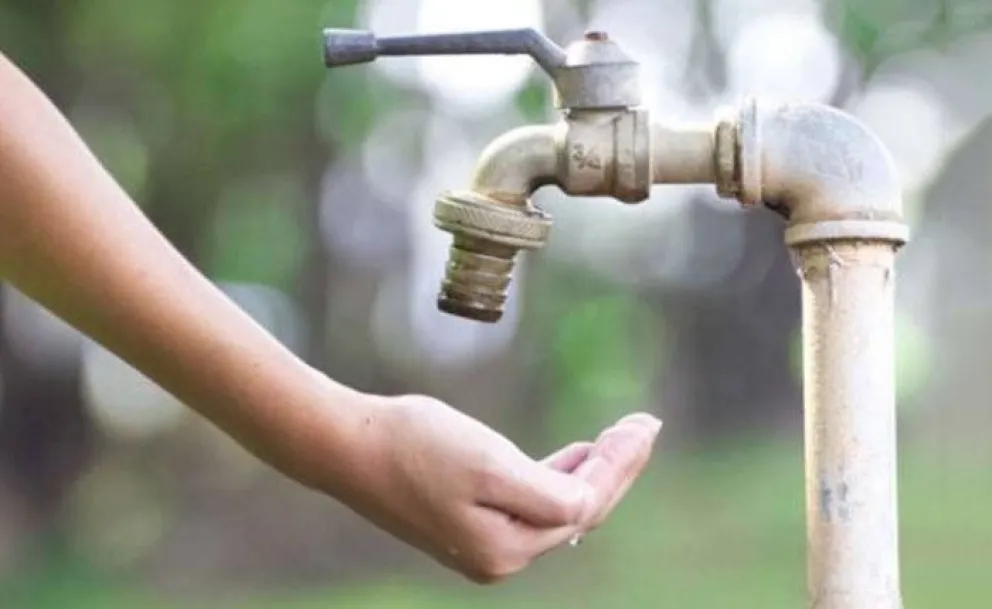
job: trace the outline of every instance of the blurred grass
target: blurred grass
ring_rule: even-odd
[[[454,584],[447,578],[440,585],[387,581],[329,589],[297,590],[239,599],[165,598],[79,571],[42,574],[0,594],[3,609],[180,609],[235,609],[345,607],[353,609],[545,608],[549,607],[629,609],[647,607],[770,609],[805,607],[803,507],[801,453],[798,442],[769,441],[748,443],[690,454],[662,453],[647,479],[635,489],[607,526],[589,538],[580,550],[555,552],[526,574],[502,586],[486,588]],[[992,582],[987,569],[992,543],[992,523],[982,506],[992,505],[992,462],[986,457],[957,457],[916,446],[901,455],[901,486],[904,595],[907,607],[975,606],[992,597]]]

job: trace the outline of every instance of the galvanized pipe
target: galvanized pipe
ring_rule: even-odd
[[[808,545],[808,579],[810,606],[817,609],[900,609],[896,481],[896,440],[893,353],[893,262],[895,250],[891,242],[844,240],[804,244],[794,248],[802,284],[806,485]]]
[[[750,205],[767,204],[790,221],[784,237],[795,257],[802,285],[806,486],[809,606],[814,609],[902,609],[900,588],[897,498],[894,345],[894,256],[909,235],[902,221],[901,188],[891,157],[876,137],[861,123],[847,114],[819,104],[786,104],[763,106],[751,101],[743,106],[731,130],[725,120],[718,128],[718,186]]]

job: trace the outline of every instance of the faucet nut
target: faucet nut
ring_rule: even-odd
[[[615,180],[612,193],[615,198],[625,203],[640,203],[649,198],[652,185],[651,131],[649,111],[639,108],[623,112],[615,124],[615,157]]]
[[[520,249],[539,249],[547,242],[552,220],[549,215],[534,207],[526,200],[516,204],[506,203],[483,194],[469,191],[444,193],[436,202],[434,214],[435,226],[454,235],[445,274],[438,297],[438,308],[443,312],[478,321],[493,323],[501,318],[517,255]]]
[[[717,193],[721,198],[736,199],[741,191],[740,181],[739,162],[740,152],[737,120],[727,112],[718,120],[715,130],[715,155],[716,177],[715,184]]]
[[[740,189],[738,199],[745,205],[759,205],[764,203],[762,176],[762,144],[758,103],[756,99],[748,97],[741,103],[738,116],[737,171]]]
[[[435,203],[434,220],[437,228],[458,235],[465,235],[496,242],[506,246],[522,249],[539,249],[547,240],[552,223],[549,215],[533,206],[526,200],[518,204],[509,204],[479,193],[468,191],[443,193]]]
[[[716,188],[720,197],[737,199],[744,206],[757,206],[763,203],[762,186],[762,176],[757,102],[752,98],[746,98],[738,109],[724,109],[720,111],[721,116],[717,123],[715,137]]]

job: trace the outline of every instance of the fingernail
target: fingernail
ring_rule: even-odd
[[[661,423],[656,417],[649,413],[643,412],[633,413],[620,419],[616,424],[616,426],[627,425],[631,424],[643,426],[653,430],[660,428]]]
[[[623,418],[617,425],[630,424],[632,423],[646,428],[652,435],[657,435],[662,427],[662,421],[653,415],[648,413],[637,413]]]

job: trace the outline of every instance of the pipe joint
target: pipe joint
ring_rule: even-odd
[[[884,240],[900,245],[908,241],[908,231],[903,221],[899,179],[890,154],[874,134],[862,123],[848,114],[824,105],[810,103],[761,104],[752,99],[744,102],[733,117],[720,122],[717,131],[717,182],[720,195],[737,198],[745,206],[765,205],[790,221],[785,240],[791,245],[841,239]]]
[[[609,196],[626,203],[640,203],[648,198],[652,182],[650,122],[647,111],[642,109],[626,109],[617,111],[573,111],[569,113],[563,146],[560,186],[567,194],[579,196]]]

